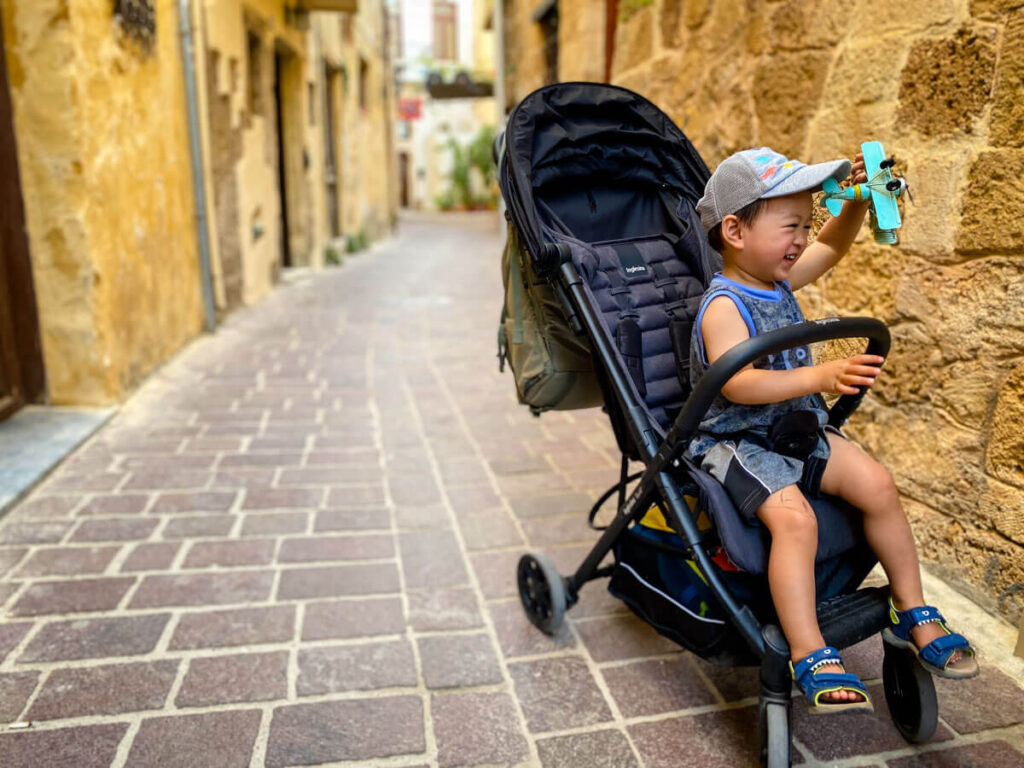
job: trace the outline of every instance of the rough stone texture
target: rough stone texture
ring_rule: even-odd
[[[218,766],[218,768],[247,768],[260,721],[260,711],[246,710],[151,718],[143,720],[131,748],[126,765],[135,768],[194,768],[198,765]]]
[[[299,695],[305,696],[342,691],[361,690],[402,686],[412,686],[416,684],[416,670],[411,646],[405,640],[398,641],[314,648],[300,651],[298,659],[299,672],[297,687]]]
[[[287,692],[286,670],[288,662],[288,653],[283,651],[269,653],[195,658],[190,661],[188,670],[175,701],[177,707],[204,706],[241,702],[260,701],[284,698]]]
[[[43,765],[49,768],[108,768],[113,761],[119,744],[128,728],[126,723],[81,726],[43,731],[11,732],[0,734],[0,755],[4,756],[4,768],[38,768]]]
[[[654,9],[650,7],[640,9],[623,23],[621,19],[616,29],[615,56],[613,60],[613,74],[625,72],[646,60],[649,56],[652,48],[654,29]]]
[[[799,156],[804,145],[808,125],[824,86],[829,55],[822,52],[805,51],[797,53],[780,53],[760,62],[754,75],[753,88],[754,100],[761,129],[760,139],[763,143],[788,156]]]
[[[507,666],[515,685],[515,690],[524,712],[528,728],[534,733],[575,727],[603,722],[611,719],[610,711],[583,660],[577,657],[564,657],[537,661],[513,663]]]
[[[135,581],[134,577],[123,578],[107,578],[35,582],[23,591],[11,611],[14,616],[29,616],[110,610],[116,607]]]
[[[958,129],[970,133],[989,99],[994,74],[995,54],[991,30],[965,29],[957,30],[956,36],[940,40],[924,40],[912,46],[902,72],[899,96],[900,104],[897,119],[928,137],[949,135]]]
[[[168,646],[172,649],[187,649],[283,642],[290,640],[294,634],[295,608],[290,605],[204,612],[183,615],[180,619]]]
[[[716,703],[716,697],[695,672],[695,668],[687,658],[680,658],[672,661],[660,660],[648,661],[604,669],[602,673],[622,716],[628,718],[656,714]]]
[[[590,768],[639,768],[639,764],[624,734],[620,731],[604,730],[588,733],[537,740],[537,749],[543,768],[571,768],[575,766],[586,766]]]
[[[502,682],[502,673],[489,637],[485,634],[469,635],[447,635],[419,638],[418,644],[424,682],[429,689],[468,687]]]
[[[960,768],[977,766],[987,768],[1013,768],[1024,763],[1024,752],[1015,749],[1004,741],[993,741],[946,749],[890,760],[886,764],[891,768]]]
[[[757,709],[749,707],[686,717],[670,719],[630,726],[628,731],[644,765],[650,768],[734,768],[738,766],[758,765],[756,738],[751,738],[757,727]],[[745,733],[742,740],[730,736],[737,732]]]
[[[959,230],[956,235],[956,249],[958,253],[974,255],[997,251],[1015,252],[1024,237],[1024,223],[1013,212],[1019,210],[1024,203],[1024,194],[1018,181],[1024,171],[1024,149],[995,149],[980,153],[970,168],[968,184],[962,198],[962,217]],[[998,295],[1001,284],[986,285],[989,292]],[[1001,330],[1007,323],[998,323],[994,329]]]
[[[307,603],[302,630],[302,639],[306,641],[401,633],[406,626],[400,598],[379,598],[381,599],[320,601]]]
[[[985,467],[988,473],[997,478],[1024,491],[1024,432],[1020,429],[1024,421],[1024,362],[1014,368],[1002,383],[992,417],[990,435],[985,458]],[[1024,538],[1018,537],[1018,542],[1024,542]]]
[[[989,141],[993,146],[1006,147],[1024,147],[1024,12],[1018,10],[1009,17],[1006,24],[996,72],[996,80],[992,96],[992,112],[989,133]]]
[[[20,713],[35,689],[40,673],[36,672],[18,672],[14,673],[0,673],[0,721],[7,722],[13,722],[17,720]]]
[[[935,678],[940,716],[960,734],[973,733],[995,727],[1004,727],[1024,723],[1024,691],[1019,683],[995,669],[983,669],[978,677],[962,681],[957,681]]]
[[[53,670],[26,715],[29,720],[43,720],[105,714],[109,715],[162,708],[176,676],[178,661],[164,661],[106,665],[84,668]]]
[[[437,742],[439,765],[445,767],[487,764],[500,765],[514,765],[528,757],[529,749],[526,740],[515,726],[517,715],[513,701],[506,693],[480,693],[454,694],[434,695],[431,701],[435,738]],[[481,738],[481,734],[487,734],[486,738]]]
[[[51,661],[137,655],[152,651],[169,617],[168,613],[119,618],[100,618],[53,622],[45,626],[29,643],[19,658],[20,662]]]
[[[283,706],[274,710],[267,747],[266,768],[283,768],[287,766],[347,760],[362,760],[422,752],[425,747],[422,701],[417,697],[405,696]]]

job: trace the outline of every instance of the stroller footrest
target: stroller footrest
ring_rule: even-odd
[[[820,629],[827,644],[841,649],[855,644],[880,631],[889,624],[888,611],[889,587],[867,587],[850,594],[840,595],[817,604],[817,612]]]

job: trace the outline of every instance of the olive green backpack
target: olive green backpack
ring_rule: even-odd
[[[584,337],[575,334],[569,324],[551,285],[534,273],[529,253],[522,247],[515,227],[509,222],[507,239],[502,261],[502,271],[505,293],[498,333],[499,370],[504,370],[504,361],[508,361],[513,372],[520,402],[528,406],[535,415],[547,410],[573,410],[603,405],[603,397],[594,369],[590,349]]]

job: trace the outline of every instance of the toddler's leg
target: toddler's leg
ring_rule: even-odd
[[[771,495],[757,510],[757,516],[771,532],[768,575],[771,594],[783,631],[790,646],[791,658],[795,661],[826,645],[816,619],[816,596],[814,566],[817,547],[817,521],[813,510],[796,485],[790,485]],[[824,701],[847,702],[863,700],[857,692],[842,690],[824,694]],[[844,671],[839,665],[827,665],[820,670],[827,673]]]
[[[904,511],[892,476],[885,468],[854,444],[834,434],[828,434],[832,453],[821,479],[821,488],[823,492],[841,497],[862,511],[866,539],[878,558],[889,579],[894,604],[898,610],[905,610],[925,604],[922,588],[919,563],[912,531]],[[922,624],[910,631],[919,648],[945,634],[937,624]],[[949,666],[955,668],[961,657],[959,651],[950,659]]]

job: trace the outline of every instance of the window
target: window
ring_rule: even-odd
[[[434,58],[440,61],[454,61],[458,59],[458,52],[457,13],[456,4],[450,0],[434,0],[433,7],[433,52]]]
[[[251,115],[262,114],[263,106],[261,67],[262,48],[259,36],[250,30],[247,34],[248,45],[247,50],[248,98],[248,109]]]

